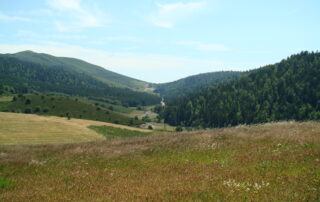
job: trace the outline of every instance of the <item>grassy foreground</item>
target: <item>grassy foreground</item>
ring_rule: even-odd
[[[293,121],[253,126],[243,126],[222,129],[165,135],[157,135],[109,140],[92,143],[82,143],[66,145],[19,146],[0,146],[0,201],[153,201],[280,201],[320,201],[320,123],[316,122],[297,123]]]

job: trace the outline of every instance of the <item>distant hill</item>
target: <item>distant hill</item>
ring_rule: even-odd
[[[25,51],[17,54],[0,54],[0,92],[22,93],[39,92],[54,92],[87,97],[106,98],[113,100],[118,100],[124,105],[130,106],[145,105],[150,105],[159,103],[159,97],[153,94],[133,90],[133,88],[141,90],[146,83],[114,73],[97,66],[72,58],[61,58],[52,56],[45,54],[40,54],[29,51]],[[129,86],[133,87],[130,89]]]
[[[214,84],[220,83],[231,79],[236,77],[241,74],[242,74],[242,72],[232,71],[220,71],[222,72],[217,72],[205,73],[192,76],[181,79],[178,80],[173,82],[160,84],[155,84],[154,88],[156,88],[155,92],[160,94],[161,96],[165,98],[166,101],[172,101],[176,98],[180,98],[180,97],[196,91],[198,91],[202,89],[210,86]]]
[[[292,56],[276,64],[263,67],[249,72],[243,75],[238,79],[225,83],[220,84],[189,95],[177,101],[166,109],[162,115],[167,123],[174,125],[196,126],[209,127],[221,127],[231,125],[257,123],[284,120],[320,120],[320,53],[315,53],[303,52]]]
[[[99,66],[91,64],[82,60],[73,58],[63,57],[57,57],[50,55],[42,53],[37,53],[30,51],[25,51],[14,54],[5,54],[8,56],[16,58],[21,60],[38,64],[53,68],[59,67],[68,70],[74,71],[78,73],[84,73],[107,84],[111,86],[129,88],[135,90],[144,90],[148,85],[148,83],[113,72]]]

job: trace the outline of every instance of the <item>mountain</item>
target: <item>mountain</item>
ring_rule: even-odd
[[[155,87],[155,92],[160,94],[165,100],[170,102],[174,100],[175,98],[179,98],[180,97],[207,87],[211,85],[223,82],[234,78],[241,74],[242,74],[242,72],[232,71],[220,71],[222,72],[217,72],[205,73],[192,76],[181,79],[173,82],[161,84],[157,84],[153,87]]]
[[[24,51],[14,54],[5,54],[8,56],[16,58],[23,61],[44,65],[48,67],[62,67],[66,70],[70,70],[79,73],[84,73],[90,76],[111,86],[129,88],[135,90],[139,90],[143,91],[149,84],[146,82],[131,78],[108,70],[99,66],[91,64],[79,59],[64,57],[57,57],[50,55],[41,53],[37,53],[30,51]]]
[[[137,80],[114,73],[97,66],[72,58],[62,58],[26,51],[15,54],[0,54],[0,92],[24,93],[37,92],[53,92],[86,97],[101,98],[106,98],[119,101],[123,105],[131,106],[144,105],[151,105],[159,103],[159,97],[149,93],[136,91],[125,86],[130,85],[137,89],[145,83]]]
[[[239,79],[213,86],[200,92],[193,93],[177,101],[166,108],[162,115],[166,122],[175,125],[180,125],[202,127],[220,127],[232,125],[278,121],[279,120],[320,120],[320,53],[301,52],[273,65],[269,65],[249,72],[243,75]]]

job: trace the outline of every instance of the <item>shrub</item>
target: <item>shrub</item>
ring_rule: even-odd
[[[40,106],[37,106],[34,110],[35,113],[37,113],[41,112],[41,110]]]
[[[43,108],[43,113],[48,113],[49,111],[48,107],[47,109],[46,107],[44,110]]]
[[[176,132],[182,132],[183,130],[184,129],[180,126],[176,127],[175,131],[176,129]]]
[[[150,126],[149,124],[148,129],[153,130],[153,128],[151,124]]]
[[[26,108],[24,111],[24,113],[28,114],[32,113],[32,110],[30,108]]]
[[[147,115],[143,117],[142,120],[142,121],[147,122],[151,122],[151,120],[149,116]]]
[[[31,100],[29,99],[28,99],[25,101],[25,105],[27,105],[31,104]]]

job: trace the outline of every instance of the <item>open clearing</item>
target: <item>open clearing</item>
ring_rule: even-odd
[[[320,201],[320,122],[281,122],[252,126],[248,126],[162,135],[156,135],[100,141],[96,142],[55,145],[21,146],[0,146],[0,201]]]
[[[102,140],[106,138],[87,127],[92,125],[97,126],[104,126],[102,125],[113,127],[144,132],[151,132],[147,130],[120,125],[109,123],[78,119],[73,119],[69,120],[65,118],[50,116],[43,116],[12,113],[6,113],[0,112],[0,145],[33,144],[41,144],[64,143],[82,142]]]

